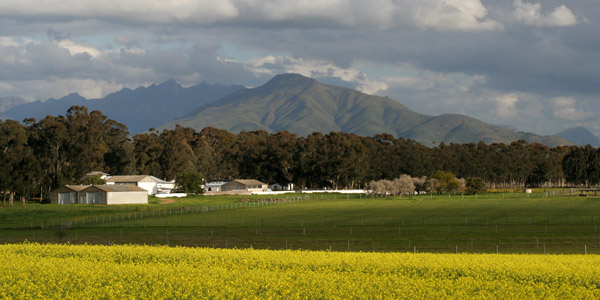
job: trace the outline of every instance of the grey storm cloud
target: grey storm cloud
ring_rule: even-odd
[[[353,87],[366,92],[388,95],[423,113],[460,112],[496,122],[516,122],[531,130],[543,127],[518,120],[525,114],[539,114],[537,121],[547,118],[556,127],[585,123],[600,133],[600,124],[592,123],[589,113],[579,113],[600,109],[597,99],[600,92],[600,44],[599,27],[600,7],[591,1],[537,0],[424,0],[420,1],[398,0],[320,0],[278,1],[274,0],[172,1],[156,0],[140,1],[45,0],[0,1],[0,96],[17,95],[43,99],[74,91],[91,96],[100,96],[125,86],[132,88],[173,78],[186,85],[203,80],[214,83],[260,85],[277,73],[296,72],[316,77],[328,83]]]

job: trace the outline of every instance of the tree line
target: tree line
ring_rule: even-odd
[[[8,201],[47,197],[48,192],[62,185],[77,183],[90,171],[104,171],[110,174],[149,174],[169,181],[186,172],[197,172],[207,179],[253,178],[267,183],[292,184],[299,188],[365,188],[372,181],[397,179],[405,174],[415,178],[430,177],[438,171],[450,172],[460,178],[481,178],[489,188],[514,188],[569,185],[592,186],[600,182],[600,150],[590,146],[563,146],[550,148],[540,144],[519,141],[509,144],[497,143],[441,144],[433,148],[387,134],[364,137],[349,133],[333,132],[326,134],[316,132],[304,137],[287,132],[270,133],[260,130],[243,132],[236,134],[210,127],[198,131],[182,127],[161,131],[153,130],[130,137],[126,126],[108,118],[99,111],[88,112],[85,107],[72,106],[64,116],[48,116],[42,120],[26,119],[22,123],[10,120],[0,121],[0,148],[2,152],[0,186],[4,201]]]

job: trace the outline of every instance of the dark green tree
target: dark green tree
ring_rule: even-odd
[[[460,184],[459,183],[455,176],[452,172],[442,171],[443,170],[439,170],[434,173],[434,174],[430,176],[430,178],[437,179],[439,182],[441,191],[444,192],[454,192],[458,190]]]
[[[483,179],[478,177],[471,177],[466,180],[466,184],[467,192],[471,194],[479,194],[487,192],[486,185]]]
[[[176,182],[176,187],[177,191],[190,194],[202,194],[204,191],[202,187],[203,178],[201,174],[192,170],[191,172],[187,172],[177,175],[175,182]]]

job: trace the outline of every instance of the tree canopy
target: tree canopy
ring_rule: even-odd
[[[236,134],[210,127],[198,131],[178,126],[174,129],[158,132],[153,130],[130,137],[126,127],[96,111],[89,112],[85,107],[73,106],[61,117],[48,116],[41,120],[27,119],[21,123],[9,120],[0,121],[0,151],[2,151],[0,185],[4,201],[47,196],[48,192],[62,185],[77,182],[90,171],[102,171],[115,175],[152,175],[169,181],[189,172],[201,173],[207,179],[253,178],[267,183],[292,184],[299,188],[365,188],[373,181],[398,179],[397,185],[412,188],[407,182],[400,182],[403,174],[410,176],[416,191],[456,191],[461,184],[455,178],[480,178],[488,188],[515,188],[549,186],[590,186],[600,183],[600,150],[593,147],[566,146],[551,148],[535,143],[517,141],[510,144],[497,143],[443,144],[430,148],[415,142],[387,134],[365,137],[342,132],[320,133],[316,132],[304,137],[287,132],[246,131]]]

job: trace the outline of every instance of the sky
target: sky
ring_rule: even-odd
[[[87,98],[98,98],[126,87],[134,88],[173,79],[186,87],[200,82],[258,87],[279,73],[298,73],[328,84],[351,87],[366,93],[391,97],[420,113],[435,115],[450,113],[464,114],[490,123],[541,134],[552,134],[576,126],[583,126],[600,136],[600,6],[596,0],[418,0],[218,0],[26,0],[14,1],[0,0],[0,96],[18,96],[29,100],[57,98],[76,92]]]

